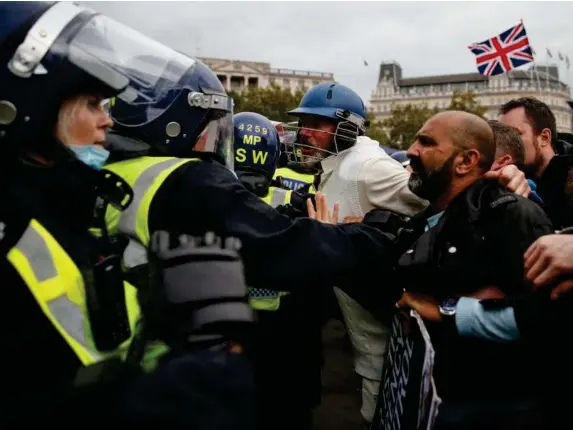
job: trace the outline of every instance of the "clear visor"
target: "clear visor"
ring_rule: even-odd
[[[103,15],[95,15],[81,28],[70,43],[68,57],[71,62],[112,88],[125,89],[118,97],[129,104],[149,106],[146,122],[152,121],[164,112],[174,100],[174,97],[168,97],[171,91],[179,90],[179,83],[181,79],[196,62],[192,59],[143,35],[138,32]]]
[[[234,170],[234,156],[233,139],[234,133],[232,107],[230,113],[220,115],[210,121],[199,136],[194,147],[196,151],[214,153],[220,158],[229,169]]]

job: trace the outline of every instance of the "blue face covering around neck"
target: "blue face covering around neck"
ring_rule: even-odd
[[[68,145],[69,149],[73,151],[77,158],[85,164],[95,169],[100,170],[103,166],[109,157],[110,152],[105,149],[99,145]]]

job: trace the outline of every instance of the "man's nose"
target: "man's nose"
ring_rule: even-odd
[[[416,142],[414,142],[408,149],[406,153],[407,157],[410,159],[419,155],[419,150],[418,146]]]

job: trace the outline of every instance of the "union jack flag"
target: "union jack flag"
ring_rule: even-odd
[[[467,46],[476,57],[476,62],[479,73],[488,76],[492,76],[508,72],[513,69],[533,61],[534,59],[532,50],[522,21],[519,24],[485,41]]]

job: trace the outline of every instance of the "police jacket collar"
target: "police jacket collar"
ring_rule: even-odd
[[[94,170],[74,159],[67,162],[62,162],[48,168],[28,161],[22,161],[15,168],[13,172],[13,186],[10,192],[21,194],[20,198],[29,208],[32,213],[56,217],[69,225],[84,230],[93,226],[94,209],[97,196],[97,190],[100,177],[100,172]]]

